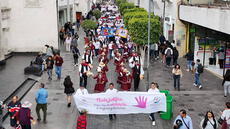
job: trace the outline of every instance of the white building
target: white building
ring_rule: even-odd
[[[68,21],[73,22],[75,22],[77,18],[81,18],[81,17],[86,15],[91,9],[92,4],[96,2],[93,0],[58,0],[59,12],[59,25],[62,26]],[[69,12],[68,10],[69,8]]]
[[[40,0],[17,0],[17,2],[14,0],[0,0],[0,6],[1,10],[0,17],[1,26],[0,31],[0,41],[1,56],[11,52],[38,52],[43,50],[45,44],[49,44],[55,48],[58,48],[58,39],[57,10],[57,6],[56,0],[50,0],[46,1]]]

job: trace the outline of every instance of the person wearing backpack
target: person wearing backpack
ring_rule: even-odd
[[[197,59],[193,70],[195,74],[194,79],[194,85],[195,87],[199,87],[199,89],[202,89],[202,86],[200,80],[200,74],[203,73],[203,67],[201,63],[200,64],[200,59]]]
[[[174,47],[173,50],[173,65],[176,65],[177,64],[178,56],[179,58],[179,53],[176,47]]]
[[[165,50],[166,62],[166,64],[169,68],[170,67],[171,59],[173,54],[173,50],[169,47]]]

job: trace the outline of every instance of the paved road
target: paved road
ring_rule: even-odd
[[[178,112],[182,108],[188,110],[188,114],[192,117],[194,125],[194,129],[199,129],[199,123],[202,117],[206,111],[210,109],[214,111],[216,116],[224,107],[224,103],[230,98],[223,98],[223,88],[219,85],[221,84],[221,80],[210,73],[206,71],[202,76],[202,80],[204,89],[200,90],[192,86],[193,82],[193,78],[190,72],[186,72],[182,66],[184,75],[181,82],[182,92],[174,91],[172,84],[173,84],[171,74],[171,68],[167,68],[158,61],[155,62],[151,64],[150,69],[150,81],[155,81],[159,83],[161,90],[168,89],[172,94],[174,99],[173,102],[173,111],[174,115],[172,120],[162,120],[159,118],[159,114],[156,114],[156,126],[152,126],[147,114],[142,114],[118,115],[117,119],[113,121],[109,120],[108,116],[104,115],[88,115],[88,124],[87,129],[168,129],[172,128],[172,123]],[[45,83],[49,93],[48,104],[48,113],[47,124],[39,123],[33,126],[33,129],[74,129],[76,125],[75,123],[77,115],[79,115],[74,104],[71,108],[67,108],[66,103],[66,97],[64,93],[63,80],[66,75],[70,75],[74,84],[76,90],[79,86],[79,80],[78,67],[73,67],[73,61],[72,54],[63,51],[61,55],[62,55],[64,59],[62,79],[59,81],[55,79],[51,81],[46,80],[48,75],[44,74],[39,81]],[[38,83],[26,96],[23,101],[28,100],[33,102],[32,111],[34,118],[36,118],[34,97],[36,92],[38,89]],[[114,66],[110,61],[109,67],[109,71],[107,75],[110,82],[114,82],[116,85],[116,80],[117,76],[114,71]],[[90,93],[92,93],[94,88],[95,80],[89,77],[89,83],[87,87]],[[80,42],[79,47],[82,54],[83,48],[83,39],[84,33],[80,30]],[[145,92],[146,84],[146,80],[141,81],[140,90]],[[94,60],[94,68],[94,73],[98,64],[96,57]],[[4,124],[8,127],[9,123],[7,119]],[[180,62],[183,66],[184,59],[181,59]],[[119,89],[118,84],[115,88]]]

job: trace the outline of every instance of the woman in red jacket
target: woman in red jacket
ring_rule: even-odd
[[[86,116],[87,112],[84,110],[82,111],[81,111],[80,115],[77,119],[77,125],[76,129],[86,129],[87,125],[87,121]]]

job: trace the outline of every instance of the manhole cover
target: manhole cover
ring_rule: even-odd
[[[195,111],[195,110],[191,108],[192,109],[188,109],[188,111]]]
[[[191,96],[188,94],[184,94],[184,96]]]
[[[197,115],[203,117],[205,115],[202,113],[200,113]]]
[[[55,101],[56,101],[60,100],[57,98],[52,99]]]

